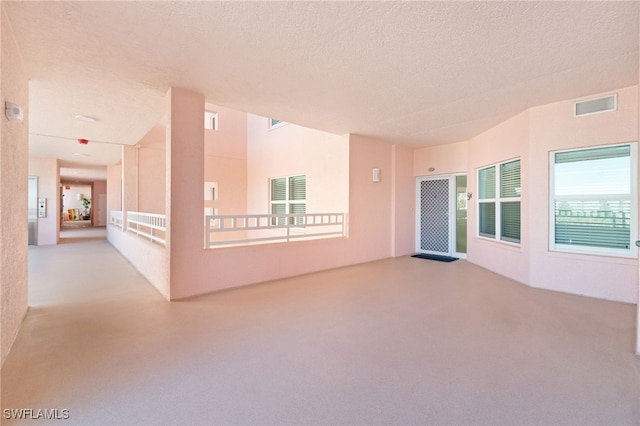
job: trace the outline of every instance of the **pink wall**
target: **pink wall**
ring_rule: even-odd
[[[171,298],[176,299],[223,289],[352,264],[360,263],[390,257],[396,236],[392,232],[393,188],[392,178],[393,145],[376,141],[365,137],[352,135],[348,144],[349,172],[349,237],[309,241],[204,250],[188,250],[190,267],[180,281],[174,281],[172,276]],[[405,181],[412,179],[408,153],[403,149],[397,156],[403,158],[396,169],[396,178]],[[380,183],[372,182],[372,167],[381,167],[383,179]],[[399,197],[400,210],[406,206],[407,200],[405,194]],[[401,241],[399,250],[405,250]],[[401,229],[404,224],[395,228]]]
[[[204,140],[205,158],[204,175],[204,182],[218,182],[218,199],[214,201],[205,201],[205,207],[218,209],[218,214],[245,214],[247,210],[247,114],[237,111],[210,104],[205,104],[206,111],[218,113],[218,130],[204,129]]]
[[[530,219],[532,232],[530,236],[531,256],[531,282],[533,286],[606,299],[635,303],[638,296],[638,272],[637,259],[572,254],[549,251],[549,214],[549,152],[555,150],[638,141],[638,109],[637,86],[617,90],[618,102],[618,111],[573,118],[573,99],[530,109],[531,130],[530,181],[536,183],[529,186],[531,204]],[[590,98],[600,96],[594,93]]]
[[[524,112],[468,141],[468,191],[473,193],[473,197],[468,204],[468,232],[467,259],[472,262],[525,284],[529,284],[529,247],[530,243],[529,234],[529,181],[526,177],[529,169],[529,112]],[[521,244],[518,246],[479,237],[477,229],[477,170],[485,166],[516,158],[521,158]]]
[[[314,271],[389,257],[395,252],[402,254],[411,250],[413,221],[406,222],[406,217],[412,216],[413,189],[400,191],[394,196],[394,188],[404,186],[411,181],[412,150],[358,136],[334,136],[290,125],[285,133],[278,135],[255,127],[263,118],[248,118],[248,181],[250,186],[255,182],[255,198],[262,198],[254,204],[264,212],[268,206],[268,177],[302,173],[308,176],[308,192],[317,192],[318,198],[309,204],[349,213],[349,237],[343,238],[207,250],[203,249],[203,230],[201,222],[184,213],[184,206],[190,206],[195,210],[203,206],[202,180],[206,173],[202,159],[207,144],[197,142],[207,139],[202,124],[203,98],[187,90],[174,88],[168,93],[167,156],[167,209],[169,213],[167,239],[168,266],[160,259],[154,270],[165,271],[170,280],[169,298],[176,299],[242,285]],[[132,237],[109,226],[110,241],[121,247],[124,254],[128,245],[124,239]],[[226,155],[240,161],[242,153],[237,146],[228,145]],[[382,170],[382,182],[372,183],[372,170],[375,166]],[[166,297],[162,276],[155,276],[154,283]],[[290,150],[292,157],[287,161],[282,160],[281,149]],[[271,140],[265,143],[257,143],[260,137]],[[209,147],[212,158],[218,152]],[[226,125],[220,115],[220,127]],[[226,148],[222,141],[221,150]],[[224,188],[220,188],[222,198]]]
[[[202,180],[222,181],[227,174],[235,181],[237,193],[242,193],[243,145],[229,140],[242,139],[241,123],[234,137],[206,133],[202,127],[203,102],[192,92],[177,90],[177,98],[169,96],[171,111],[167,137],[169,175],[167,206],[172,209],[169,234],[171,286],[168,297],[174,299],[267,280],[410,253],[414,250],[415,226],[415,176],[467,172],[469,191],[475,195],[469,206],[468,260],[493,271],[532,286],[628,302],[637,300],[637,260],[551,253],[548,249],[549,150],[636,140],[637,98],[634,87],[619,90],[619,108],[617,112],[576,119],[570,114],[573,100],[532,108],[465,142],[416,150],[377,141],[359,135],[337,136],[289,124],[269,131],[266,118],[249,115],[247,119],[246,171],[247,177],[247,212],[254,213],[268,212],[268,181],[270,177],[307,174],[308,210],[316,209],[348,212],[348,237],[313,241],[203,250],[202,224],[182,214],[184,206],[203,207]],[[521,245],[514,245],[477,237],[476,173],[479,168],[515,158],[521,159],[522,175]],[[382,181],[374,184],[371,177],[373,167],[382,169]],[[247,269],[247,259],[251,259],[251,267]],[[219,191],[224,196],[225,183]],[[608,277],[607,285],[601,284]]]
[[[395,257],[410,254],[415,252],[415,209],[416,205],[415,194],[415,179],[412,173],[413,161],[413,149],[399,145],[392,145],[392,158],[391,173],[392,185],[391,204],[392,208],[391,225],[391,232],[393,236],[391,256]],[[382,175],[382,179],[387,178]]]
[[[122,210],[122,168],[121,163],[107,167],[107,211],[118,211]]]
[[[159,293],[169,300],[170,296],[169,275],[169,266],[168,251],[162,246],[139,237],[134,234],[125,232],[121,229],[112,225],[107,225],[107,238],[110,244],[120,252],[137,270],[144,277],[157,289]]]
[[[126,223],[126,211],[139,211],[138,204],[138,149],[132,146],[122,146],[122,201],[123,219]]]
[[[28,81],[10,25],[3,8],[0,8],[0,93],[2,101],[10,101],[23,107],[24,118],[23,122],[11,121],[4,118],[0,119],[0,266],[0,293],[1,297],[0,310],[0,365],[4,362],[28,308],[27,265],[28,255],[26,242],[28,238],[27,207],[29,102]]]
[[[91,214],[92,226],[105,226],[107,223],[107,217],[108,215],[106,203],[107,185],[107,181],[94,181],[92,187],[92,193]],[[106,204],[101,206],[101,202]]]
[[[268,129],[268,118],[248,115],[248,151],[247,155],[248,189],[248,214],[270,213],[269,188],[269,179],[278,177],[302,174],[306,175],[307,195],[307,213],[324,213],[347,212],[349,208],[349,141],[347,135],[336,135],[290,124]]]
[[[138,211],[149,213],[165,214],[166,198],[165,194],[166,186],[166,126],[164,121],[155,125],[138,143],[137,156],[137,185]]]
[[[47,216],[44,218],[38,218],[37,229],[37,245],[48,245],[57,244],[59,238],[60,220],[60,189],[59,168],[57,159],[47,158],[29,158],[29,176],[38,176],[38,198],[47,198]]]
[[[637,311],[636,320],[636,354],[640,356],[640,261],[638,264],[639,269],[636,278],[638,280],[638,284],[636,286],[637,295],[636,300]],[[639,130],[636,133],[640,140],[640,106],[638,106],[638,113],[636,116],[637,121]],[[637,188],[640,188],[640,172],[638,174]],[[638,88],[636,88],[636,96],[638,97],[638,101],[640,104],[640,96],[638,96]],[[640,164],[640,158],[637,158],[638,164]],[[640,221],[640,214],[638,220]],[[640,229],[640,222],[638,228]],[[640,234],[638,238],[640,241]],[[640,66],[639,71],[640,73]]]
[[[202,214],[204,208],[203,189],[204,167],[204,128],[203,124],[204,110],[204,97],[200,94],[179,88],[171,88],[166,96],[168,117],[166,138],[167,168],[166,192],[167,196],[167,247],[169,255],[170,294],[171,298],[185,286],[190,286],[192,281],[196,279],[197,270],[205,266],[200,264],[204,242],[204,234]],[[194,215],[185,214],[185,207],[187,212],[194,212]]]
[[[469,191],[474,194],[468,210],[468,261],[531,286],[612,300],[636,303],[638,295],[638,261],[633,259],[551,252],[549,246],[549,151],[634,141],[637,141],[638,103],[636,87],[618,89],[618,111],[575,118],[572,111],[574,99],[532,108],[463,143],[424,148],[414,151],[414,172],[416,176],[446,174],[467,170]],[[517,157],[521,159],[522,175],[522,232],[520,247],[485,239],[477,236],[477,168]],[[428,172],[429,167],[435,167],[435,172]],[[587,98],[600,96],[595,94]]]
[[[468,141],[462,142],[415,149],[413,159],[413,172],[416,177],[431,176],[460,173],[468,173]],[[435,170],[429,171],[430,167]]]

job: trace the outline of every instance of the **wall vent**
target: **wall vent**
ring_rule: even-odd
[[[611,95],[599,98],[575,102],[574,115],[575,117],[594,114],[603,112],[614,111],[617,109],[617,94]]]

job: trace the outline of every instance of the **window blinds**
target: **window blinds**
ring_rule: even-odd
[[[479,199],[491,199],[495,198],[496,194],[495,187],[496,189],[496,173],[495,166],[479,170]]]
[[[500,165],[500,197],[503,198],[520,197],[520,177],[521,173],[520,166],[520,160],[505,163]]]
[[[300,176],[293,176],[289,178],[289,200],[306,200],[306,176],[302,175]]]
[[[520,203],[521,183],[521,165],[520,160],[516,160],[478,170],[479,214],[479,235],[490,238],[498,238],[503,241],[520,243],[521,213]]]

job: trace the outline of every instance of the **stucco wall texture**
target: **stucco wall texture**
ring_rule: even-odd
[[[3,363],[17,333],[28,306],[27,281],[27,241],[28,235],[27,212],[28,142],[28,82],[8,19],[2,8],[0,20],[0,97],[3,104],[7,101],[23,107],[23,121],[9,121],[4,116],[0,117],[0,265],[0,294],[2,302],[0,313],[0,355]]]

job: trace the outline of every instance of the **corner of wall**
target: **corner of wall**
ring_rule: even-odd
[[[28,115],[29,107],[28,78],[24,70],[17,44],[3,6],[0,6],[0,91],[3,100],[9,100],[23,107],[25,117],[23,122],[0,120],[0,239],[2,243],[0,247],[0,323],[0,361],[4,362],[14,339],[18,332],[28,307],[27,276],[27,264],[28,256],[26,243],[28,236],[27,227],[28,135]]]

